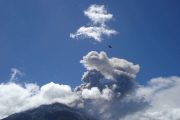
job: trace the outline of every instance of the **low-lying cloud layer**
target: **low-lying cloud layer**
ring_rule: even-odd
[[[149,81],[147,86],[140,86],[136,91],[136,96],[139,97],[143,98],[148,102],[149,106],[143,111],[136,111],[136,113],[134,114],[128,115],[123,119],[128,120],[132,119],[135,120],[179,120],[180,118],[180,97],[178,91],[180,91],[180,77],[174,76],[166,78],[161,77],[152,79]]]
[[[83,110],[89,114],[95,116],[100,120],[180,120],[180,97],[178,91],[180,91],[180,77],[174,76],[165,78],[161,77],[149,80],[148,84],[144,86],[138,84],[135,80],[136,76],[140,69],[139,65],[130,62],[126,60],[113,57],[109,58],[105,52],[100,52],[92,51],[85,55],[80,62],[83,65],[87,71],[83,74],[82,79],[82,84],[76,87],[75,91],[68,85],[64,85],[51,82],[46,84],[42,86],[38,86],[37,84],[27,83],[23,85],[17,84],[13,82],[5,83],[0,83],[0,119],[15,113],[37,107],[43,104],[49,104],[57,102],[65,104],[71,107],[75,107]]]
[[[95,40],[96,41],[100,42],[102,41],[104,36],[108,36],[108,37],[112,35],[117,34],[117,31],[114,30],[109,28],[106,24],[106,23],[112,19],[113,19],[113,15],[107,12],[106,7],[105,9],[104,5],[97,5],[93,4],[95,5],[91,5],[88,9],[84,11],[84,15],[88,17],[90,20],[91,21],[88,26],[82,26],[74,33],[70,33],[70,37],[73,38],[79,39],[82,38],[82,39],[87,38],[91,38]]]
[[[15,113],[33,108],[40,106],[38,105],[46,104],[50,104],[55,102],[59,102],[64,104],[68,104],[74,102],[77,97],[72,91],[70,87],[71,86],[65,85],[56,84],[52,82],[42,86],[41,87],[35,84],[27,83],[29,84],[21,85],[14,83],[10,82],[12,83],[7,83],[5,84],[1,83],[0,86],[0,94],[1,98],[0,99],[0,118],[2,118],[12,114]]]

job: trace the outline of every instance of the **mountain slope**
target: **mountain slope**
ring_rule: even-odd
[[[84,113],[79,111],[79,110],[74,109],[62,104],[56,103],[49,105],[43,105],[37,108],[30,110],[29,110],[19,113],[14,114],[6,118],[2,119],[3,120],[96,120],[91,118]]]

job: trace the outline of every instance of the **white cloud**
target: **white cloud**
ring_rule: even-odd
[[[107,88],[103,89],[102,92],[100,91],[98,87],[93,87],[89,89],[83,89],[82,94],[81,92],[82,98],[87,99],[99,99],[108,100],[108,101],[112,99],[113,97],[113,91],[111,89]]]
[[[118,34],[117,33],[116,31],[103,26],[98,27],[94,26],[87,27],[83,26],[79,28],[76,32],[77,33],[72,34],[71,32],[70,37],[73,38],[77,38],[75,39],[84,38],[90,38],[94,39],[99,42],[101,42],[103,38],[103,36],[108,36],[108,37],[114,34]]]
[[[140,67],[138,64],[136,65],[124,59],[114,58],[116,57],[108,58],[108,57],[106,53],[102,51],[102,52],[99,53],[95,51],[90,51],[85,57],[84,55],[83,59],[79,62],[83,64],[85,68],[89,71],[91,70],[95,70],[99,71],[102,75],[104,75],[106,79],[107,79],[115,80],[115,77],[118,76],[126,76],[126,77],[134,79],[139,71]]]
[[[101,94],[100,90],[96,87],[94,87],[90,89],[84,89],[82,92],[82,97],[86,99],[95,99],[100,98]]]
[[[86,10],[84,11],[84,15],[85,15],[91,20],[93,24],[98,24],[98,23],[102,25],[106,24],[104,23],[112,19],[113,17],[113,15],[107,12],[107,10],[104,5],[99,5],[93,4],[95,5],[90,5],[90,7]]]
[[[39,85],[33,84],[27,84],[24,86],[14,83],[10,83],[12,82],[5,84],[1,83],[0,86],[0,97],[1,95],[0,102],[0,119],[7,116],[12,114],[15,113],[29,109],[37,107],[40,105],[45,104],[50,104],[56,102],[67,104],[69,105],[70,103],[75,101],[78,98],[75,93],[73,93],[70,86],[66,85],[64,85],[56,84],[52,82],[42,86],[42,87],[37,86]]]
[[[92,51],[85,55],[81,61],[81,62],[85,67],[87,71],[84,74],[82,78],[83,83],[79,86],[80,90],[74,91],[72,89],[69,85],[65,85],[57,84],[52,82],[41,86],[31,83],[27,83],[24,85],[20,85],[13,82],[3,83],[0,84],[0,119],[12,114],[33,108],[37,107],[44,104],[49,104],[57,102],[68,105],[72,107],[80,108],[89,114],[95,116],[100,120],[167,120],[180,120],[180,97],[179,93],[180,89],[180,77],[176,76],[169,77],[165,78],[164,77],[154,78],[150,80],[146,85],[140,85],[133,80],[136,76],[140,69],[139,65],[134,64],[124,59],[116,58],[115,57],[109,58],[105,52],[100,52]],[[108,79],[111,83],[99,83],[99,79]],[[135,86],[134,89],[130,89],[130,92],[126,92],[133,86],[127,87],[132,84]],[[14,70],[16,74],[17,70]]]
[[[94,116],[99,116],[100,120],[153,120],[180,120],[180,97],[179,93],[180,89],[180,77],[174,76],[166,78],[161,77],[159,78],[155,78],[149,81],[147,85],[143,86],[139,86],[134,92],[128,94],[122,98],[118,99],[110,99],[110,101],[104,101],[104,99],[98,97],[94,98],[94,94],[97,92],[89,91],[93,89],[90,89],[86,94],[86,96],[90,95],[92,97],[89,97],[95,100],[91,103],[89,103],[90,105],[85,106],[88,112]],[[103,94],[98,94],[95,96],[100,96]]]
[[[180,96],[178,91],[180,91],[180,77],[172,76],[174,77],[162,78],[164,77],[155,78],[149,81],[147,86],[142,86],[138,89],[137,90],[137,95],[138,97],[142,97],[147,101],[148,101],[150,106],[146,108],[146,110],[141,111],[137,111],[137,113],[129,115],[128,115],[122,120],[127,120],[131,119],[136,120],[180,120]]]
[[[100,88],[94,87],[90,89],[84,89],[82,94],[77,93],[72,91],[70,86],[64,85],[56,84],[52,82],[45,85],[41,87],[35,84],[25,84],[25,86],[19,85],[15,83],[0,84],[0,97],[1,95],[0,104],[0,118],[5,117],[14,113],[37,107],[43,104],[50,104],[56,102],[62,103],[68,105],[70,105],[77,102],[81,102],[82,105],[81,108],[88,111],[90,115],[91,114],[95,116],[99,116],[100,119],[107,120],[111,119],[128,120],[132,119],[133,120],[180,120],[180,101],[179,103],[180,97],[178,91],[180,91],[180,77],[174,77],[164,78],[155,78],[149,81],[148,85],[137,88],[135,92],[129,94],[123,98],[119,99],[112,99],[114,94],[113,89],[109,88],[103,89],[102,91],[98,89]]]
[[[11,68],[11,73],[12,71],[10,79],[11,83],[12,81],[16,81],[17,79],[18,74],[20,76],[22,76],[23,75],[21,71],[16,68]]]
[[[106,7],[105,9],[104,5],[97,5],[93,4],[95,5],[91,5],[88,9],[84,11],[84,15],[88,17],[91,21],[90,25],[88,26],[83,26],[78,29],[75,33],[70,33],[70,37],[72,38],[81,39],[87,38],[91,38],[98,42],[100,42],[102,41],[104,36],[106,36],[111,37],[109,36],[117,34],[117,31],[114,30],[109,28],[105,23],[108,21],[110,21],[113,17],[113,15],[107,12]]]

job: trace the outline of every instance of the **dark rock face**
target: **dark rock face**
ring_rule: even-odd
[[[54,104],[48,105],[43,105],[35,109],[29,110],[19,113],[14,114],[6,118],[2,119],[3,120],[96,120],[92,118],[86,115],[86,114],[79,110],[71,108],[65,105],[57,103]]]

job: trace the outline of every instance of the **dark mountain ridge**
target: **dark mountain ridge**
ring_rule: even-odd
[[[47,105],[41,105],[40,107],[33,109],[11,115],[8,117],[1,120],[97,120],[89,116],[84,112],[80,110],[69,107],[63,104],[57,103],[53,103],[55,104]]]

